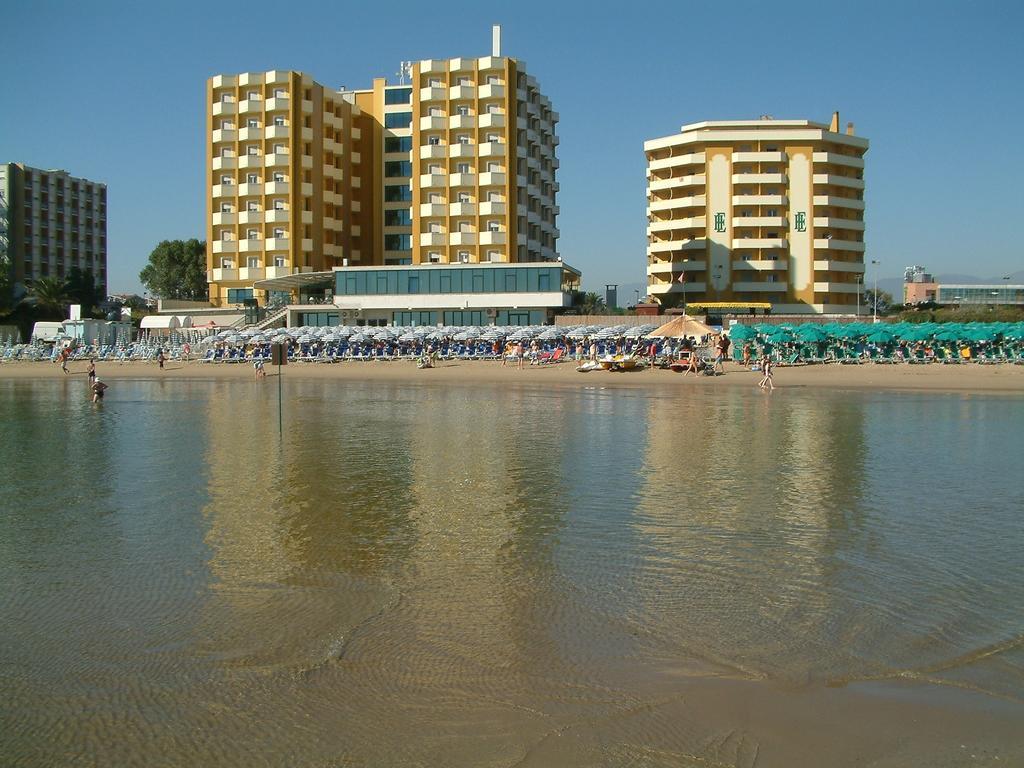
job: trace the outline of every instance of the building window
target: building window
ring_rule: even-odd
[[[285,210],[285,201],[282,199],[275,199],[273,202],[274,210],[282,211]]]
[[[411,235],[405,234],[386,234],[384,237],[384,247],[385,251],[406,251],[411,250]]]
[[[256,240],[260,239],[259,236],[259,231],[256,229],[247,229],[247,240]]]
[[[441,263],[441,253],[436,251],[432,251],[428,253],[428,258],[431,263]]]
[[[274,172],[273,177],[273,182],[286,182],[285,176],[283,172]]]
[[[247,118],[247,127],[255,129],[259,127],[259,123],[258,119],[254,118]]]
[[[286,258],[282,256],[274,256],[274,267],[281,268],[286,267]]]
[[[276,239],[282,239],[286,237],[285,230],[282,228],[275,228],[273,232],[274,232],[273,237]]]
[[[412,117],[412,112],[396,112],[385,114],[385,128],[406,128],[411,125]]]
[[[246,98],[249,100],[259,100],[260,96],[257,91],[249,91]]]
[[[272,119],[274,120],[274,125],[278,127],[283,127],[286,125],[284,116],[276,116]]]
[[[384,163],[384,174],[386,178],[405,177],[412,176],[412,164],[408,161],[390,161]]]
[[[231,185],[235,182],[232,176],[226,175],[222,175],[220,181],[222,185]]]
[[[461,174],[467,174],[471,172],[470,163],[457,163],[457,172]]]
[[[458,116],[470,116],[470,111],[469,107],[464,105],[459,105],[456,109]]]
[[[490,220],[488,223],[488,231],[493,232],[500,232],[500,222],[496,220]]]
[[[472,199],[470,193],[462,191],[458,193],[458,203],[471,203]]]
[[[467,134],[459,134],[457,138],[458,142],[463,145],[467,145],[471,144],[471,137]]]
[[[247,176],[247,183],[254,184],[258,183],[258,174],[254,173],[248,173]]]
[[[223,230],[221,233],[221,240],[224,242],[228,242],[232,240],[232,233],[228,230]]]
[[[253,289],[249,288],[245,289],[231,289],[229,288],[227,292],[228,296],[228,303],[233,304],[242,304],[245,300],[253,299]]]
[[[412,150],[412,137],[408,136],[401,137],[389,136],[385,138],[385,153],[402,152],[407,152]],[[437,137],[430,137],[436,141]]]
[[[257,201],[247,201],[247,210],[251,212],[255,212],[259,211],[259,207]]]
[[[232,205],[229,203],[221,203],[221,213],[232,213]]]
[[[385,226],[411,226],[411,212],[407,209],[389,209],[384,211],[384,222]]]
[[[384,190],[384,198],[386,202],[410,202],[412,198],[410,185],[405,184],[403,185],[385,185]]]
[[[221,269],[234,269],[234,263],[233,259],[227,258],[222,258],[221,263]]]
[[[385,104],[407,104],[411,103],[412,88],[389,88],[385,90]]]
[[[248,257],[248,269],[254,269],[259,268],[259,257]]]
[[[470,253],[467,251],[458,251],[458,257],[459,261],[463,263],[468,263],[470,259]]]

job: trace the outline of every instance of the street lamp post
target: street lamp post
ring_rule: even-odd
[[[859,274],[855,275],[856,284],[857,306],[856,315],[859,319],[860,309],[861,289],[863,276]]]
[[[877,314],[878,294],[877,287],[878,271],[877,266],[881,263],[877,260],[871,260],[871,264],[875,266],[874,272],[873,289],[873,323],[878,323]]]

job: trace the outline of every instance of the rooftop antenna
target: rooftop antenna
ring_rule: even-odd
[[[397,74],[399,78],[399,84],[404,86],[406,77],[411,78],[412,67],[413,63],[410,61],[402,61],[400,64],[399,70]]]
[[[500,57],[501,28],[500,25],[492,25],[492,57],[496,58]]]

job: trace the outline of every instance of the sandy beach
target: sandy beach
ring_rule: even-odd
[[[292,363],[281,369],[285,377],[300,379],[336,379],[344,381],[377,381],[503,383],[611,388],[678,387],[755,387],[760,376],[734,363],[726,364],[726,374],[714,377],[685,375],[661,369],[614,373],[602,371],[579,373],[572,362],[541,366],[526,366],[521,370],[492,361],[452,361],[442,361],[433,369],[419,370],[413,361],[317,363]],[[1004,365],[834,365],[776,367],[774,379],[777,389],[810,388],[1024,394],[1024,366]],[[110,384],[119,379],[253,379],[252,364],[216,364],[170,361],[161,372],[155,362],[98,362],[98,375]],[[0,365],[0,379],[47,379],[71,376],[86,378],[87,363],[80,361],[69,364],[71,374],[63,374],[58,364],[42,362],[13,362]],[[277,375],[277,368],[267,366],[267,380]]]

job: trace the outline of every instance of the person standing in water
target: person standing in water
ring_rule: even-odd
[[[91,358],[87,369],[89,386],[91,387],[95,382],[97,377],[96,372],[95,359]]]
[[[104,391],[109,387],[97,377],[95,381],[91,386],[93,395],[92,402],[97,403],[102,401],[104,396]]]

